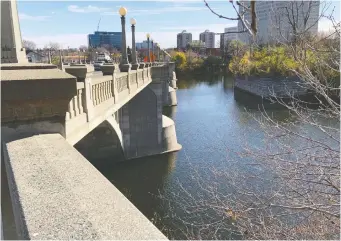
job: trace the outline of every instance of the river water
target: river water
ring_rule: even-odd
[[[189,213],[183,213],[181,209],[181,197],[177,194],[187,192],[196,195],[200,190],[202,184],[218,181],[212,177],[211,168],[218,170],[227,167],[232,159],[239,160],[236,154],[231,156],[231,151],[241,151],[246,144],[258,145],[263,137],[263,133],[254,119],[250,117],[250,112],[246,111],[244,106],[234,101],[233,84],[233,78],[216,76],[201,80],[190,78],[179,80],[177,94],[178,106],[164,109],[164,114],[175,120],[178,141],[183,147],[181,151],[170,154],[138,159],[108,166],[107,164],[97,167],[134,205],[171,239],[184,239],[189,237],[185,230],[183,221],[179,221],[179,217],[190,217]],[[288,117],[287,111],[279,111],[275,113],[276,120],[286,121]],[[240,159],[239,168],[245,169],[244,159]],[[219,236],[223,239],[238,238],[233,236]],[[225,179],[218,180],[224,183]],[[252,113],[258,113],[255,109]],[[199,196],[204,199],[204,196]]]

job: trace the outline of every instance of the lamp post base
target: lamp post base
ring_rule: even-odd
[[[131,70],[135,70],[139,69],[139,64],[137,63],[135,64],[131,64]]]
[[[131,69],[131,64],[120,64],[119,67],[121,72],[129,72]]]

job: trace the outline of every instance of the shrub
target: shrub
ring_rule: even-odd
[[[185,54],[182,52],[175,52],[173,56],[172,57],[172,61],[174,61],[176,65],[176,69],[177,68],[181,70],[184,69],[187,63],[187,60]]]

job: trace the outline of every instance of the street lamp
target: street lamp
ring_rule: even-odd
[[[148,56],[147,61],[150,62],[150,35],[151,34],[147,33],[147,37],[148,51]]]
[[[136,70],[140,67],[139,66],[137,58],[136,50],[135,35],[135,30],[136,20],[133,18],[130,19],[130,20],[132,32],[132,70]]]
[[[158,58],[158,62],[160,62],[160,46],[158,42],[157,45],[157,50]]]
[[[152,57],[151,62],[153,62],[154,52],[154,46],[153,39],[151,39],[151,51]]]
[[[122,44],[121,42],[122,55],[121,59],[120,68],[121,72],[127,72],[130,70],[131,66],[129,63],[127,54],[126,41],[125,21],[125,16],[127,13],[127,9],[123,7],[122,6],[119,10],[119,14],[121,15],[122,35]]]

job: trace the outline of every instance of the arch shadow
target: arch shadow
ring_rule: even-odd
[[[107,117],[108,118],[95,128],[77,143],[74,146],[80,153],[92,163],[94,164],[97,162],[118,162],[124,160],[124,154],[123,139],[122,132],[119,125],[114,116]]]

